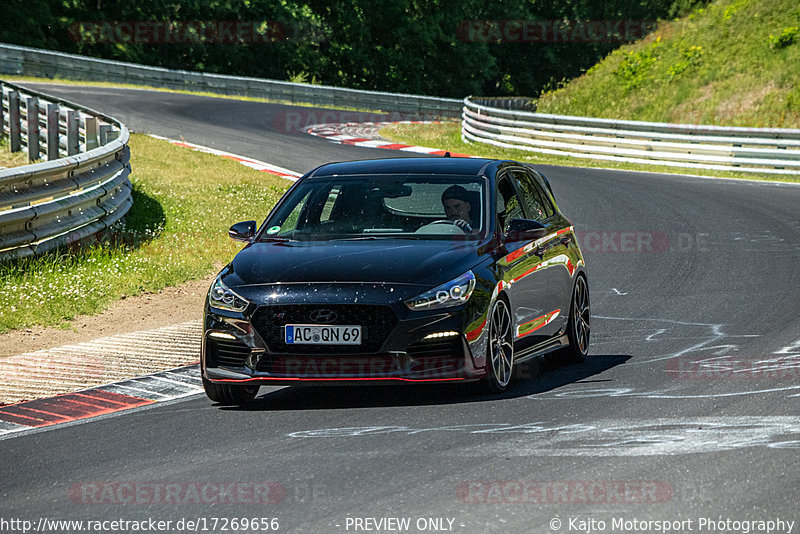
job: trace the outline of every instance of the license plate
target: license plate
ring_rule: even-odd
[[[285,344],[292,344],[337,345],[360,345],[362,336],[361,325],[319,325],[297,324],[285,325]]]

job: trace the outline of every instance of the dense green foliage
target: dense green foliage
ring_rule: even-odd
[[[107,0],[6,0],[0,32],[0,41],[172,68],[314,82],[347,87],[459,97],[469,94],[492,95],[536,95],[545,87],[552,87],[579,74],[621,44],[613,39],[559,39],[554,42],[512,42],[487,30],[483,39],[470,38],[465,29],[474,21],[651,21],[673,16],[705,0],[503,0],[492,2],[481,0],[325,0],[306,2],[299,0],[138,0],[134,2]],[[280,31],[269,33],[265,43],[246,37],[230,44],[188,39],[170,43],[144,44],[95,31],[103,20],[115,24],[136,21],[166,21],[185,26],[191,21],[272,21]]]
[[[760,127],[800,128],[800,9],[797,0],[718,0],[678,20],[663,23],[646,39],[620,47],[583,75],[560,89],[543,94],[538,103],[539,112],[665,122]]]

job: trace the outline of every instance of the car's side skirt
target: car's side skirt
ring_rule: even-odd
[[[514,355],[514,364],[522,363],[534,358],[560,349],[569,345],[569,340],[566,333],[547,340],[534,346],[528,348]]]

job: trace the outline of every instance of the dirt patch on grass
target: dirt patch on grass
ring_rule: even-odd
[[[156,293],[150,293],[121,299],[101,314],[90,316],[81,316],[69,322],[70,328],[46,327],[31,327],[0,334],[0,358],[33,351],[93,340],[97,338],[137,331],[148,330],[201,318],[205,298],[215,274],[200,280],[191,281],[179,286],[166,288]]]
[[[716,110],[716,116],[722,121],[733,121],[736,117],[748,114],[753,114],[764,100],[766,96],[778,90],[774,82],[770,82],[762,87],[754,88],[748,91],[741,91],[735,98],[720,103]]]
[[[737,125],[737,119],[746,116],[753,116],[769,95],[778,91],[778,87],[772,82],[750,90],[744,90],[725,100],[713,101],[718,84],[714,83],[708,84],[700,88],[697,96],[687,100],[675,107],[670,116],[671,122],[695,124]]]

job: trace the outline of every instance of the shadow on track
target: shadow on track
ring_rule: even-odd
[[[262,395],[248,405],[219,408],[223,410],[243,411],[328,410],[378,407],[436,405],[495,401],[545,393],[569,384],[589,379],[625,362],[631,357],[624,355],[592,355],[582,364],[565,365],[552,358],[535,359],[515,369],[515,379],[507,391],[499,395],[491,394],[484,391],[479,383],[432,385],[364,386],[308,386],[286,387]]]

